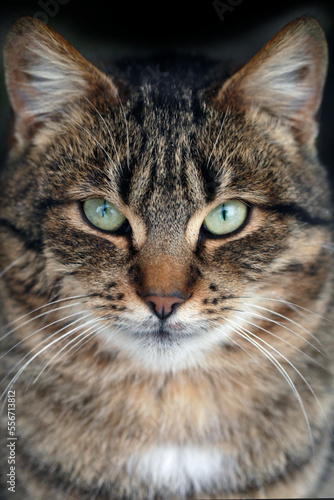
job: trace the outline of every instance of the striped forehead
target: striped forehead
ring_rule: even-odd
[[[204,201],[204,188],[198,168],[198,148],[196,148],[197,138],[202,134],[201,125],[196,114],[198,107],[197,100],[189,89],[176,89],[172,96],[161,93],[158,89],[153,90],[147,86],[143,88],[143,104],[141,112],[131,124],[136,140],[133,144],[132,159],[122,182],[121,196],[128,204],[136,207],[143,215],[157,210],[157,206],[163,207],[166,212],[185,216],[187,212],[191,212]]]

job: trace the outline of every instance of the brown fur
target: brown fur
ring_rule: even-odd
[[[332,209],[326,173],[316,156],[316,122],[327,65],[326,42],[315,20],[304,18],[291,22],[247,65],[226,81],[220,78],[221,70],[208,63],[201,84],[194,69],[183,78],[181,66],[169,66],[167,81],[156,85],[143,77],[138,87],[138,67],[130,75],[115,65],[111,78],[99,72],[51,29],[34,19],[19,19],[8,36],[5,49],[7,84],[15,119],[13,134],[15,142],[2,173],[0,193],[0,261],[3,271],[0,295],[4,315],[1,345],[2,392],[6,395],[10,383],[17,395],[17,488],[22,488],[19,498],[36,500],[97,498],[160,499],[203,498],[296,498],[314,495],[328,460],[333,409],[332,271],[331,232]],[[216,477],[201,487],[189,478],[183,487],[146,479],[136,459],[155,447],[170,445],[208,450],[221,455],[223,462]],[[252,207],[245,228],[223,238],[211,238],[201,226],[212,209],[229,199],[241,199]],[[110,199],[127,218],[133,231],[121,234],[103,233],[86,222],[80,205],[86,198]],[[159,324],[143,298],[151,294],[170,295],[177,292],[187,298],[164,325]],[[6,435],[7,420],[4,412],[1,423]],[[94,328],[109,327],[94,337]],[[3,473],[8,468],[4,456]]]

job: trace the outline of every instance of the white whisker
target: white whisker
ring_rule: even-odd
[[[307,329],[290,318],[279,313],[273,310],[260,306],[254,304],[244,303],[244,305],[254,307],[268,312],[284,319],[298,327],[306,333],[317,342],[321,347],[321,342]],[[315,348],[312,344],[310,345]],[[266,317],[266,319],[268,319],[269,320],[270,319]],[[308,341],[304,339],[307,343]],[[279,325],[283,326],[282,324]]]
[[[0,339],[0,341],[4,340],[7,337],[12,334],[16,331],[39,318],[47,316],[47,315],[67,308],[71,308],[78,305],[82,305],[81,301],[76,303],[67,305],[55,308],[49,311],[44,312],[38,315],[33,317],[12,329],[4,334]],[[60,319],[55,321],[55,322],[43,327],[35,332],[36,333],[58,322],[63,321],[63,319]],[[80,314],[78,313],[74,313],[74,315],[76,314]],[[71,314],[69,317],[72,316]]]
[[[225,166],[230,158],[236,151],[240,146],[241,143],[238,143],[236,147],[230,152],[224,160],[222,164],[220,165],[218,175],[222,172]]]
[[[79,339],[69,350],[65,351],[58,361],[58,362],[62,359],[77,346],[79,346],[72,352],[71,356],[72,356],[92,339],[102,332],[108,328],[109,328],[109,325],[105,326],[106,325],[103,325],[98,328],[92,332],[90,332],[84,336],[85,337]],[[109,316],[102,319],[109,319],[113,316]],[[76,340],[80,337],[78,336],[73,340]],[[69,343],[64,347],[68,347]],[[64,363],[64,362],[60,365],[61,367]],[[89,329],[94,328],[93,326]]]
[[[77,295],[75,296],[69,297],[62,299],[54,300],[35,309],[34,310],[29,312],[10,322],[6,325],[1,328],[0,332],[8,328],[18,322],[31,315],[40,310],[63,301],[75,300],[79,298],[85,298],[90,296],[88,295]],[[0,338],[1,342],[2,338]]]
[[[0,401],[4,397],[12,385],[16,382],[19,377],[28,366],[42,353],[47,349],[59,342],[68,336],[72,333],[73,329],[69,332],[67,332],[62,335],[49,343],[41,349],[28,360],[18,371],[6,387],[0,397]],[[55,335],[60,333],[58,332],[54,333],[56,334],[51,335],[48,339],[44,339],[39,345],[38,347],[45,342],[44,341],[44,340],[48,340],[54,336]],[[90,313],[85,317],[87,317],[92,314]],[[66,327],[68,328],[68,324]]]
[[[304,356],[317,365],[322,367],[321,363],[313,359],[313,358],[303,351],[278,335],[277,335],[270,331],[240,316],[235,316],[236,319],[239,319],[245,321],[250,325],[270,335],[284,343],[288,345],[299,353]],[[261,316],[261,318],[265,318],[266,320],[265,316]],[[301,336],[297,335],[295,332],[291,332],[294,333],[299,337]],[[313,346],[311,347],[314,347],[318,352],[318,349]],[[260,315],[254,314],[258,317]],[[320,350],[319,353],[323,354]],[[284,324],[280,326],[284,327]],[[301,337],[304,341],[303,337]]]
[[[70,335],[72,335],[82,328],[87,328],[82,332],[80,332],[80,334],[75,336],[74,338],[67,343],[50,359],[39,373],[33,380],[33,384],[35,384],[42,374],[46,369],[62,351],[63,351],[71,344],[79,339],[83,340],[80,338],[86,334],[96,327],[94,326],[99,323],[99,319],[94,318],[84,323],[84,325],[80,325],[69,332]],[[90,323],[94,323],[88,328],[85,327],[90,324]],[[67,353],[66,351],[65,356]]]
[[[248,311],[248,314],[257,318],[262,319],[271,323],[279,326],[285,330],[288,331],[297,337],[301,339],[310,346],[317,351],[323,356],[325,357],[326,356],[324,352],[323,352],[313,344],[304,337],[288,327],[288,326],[282,323],[267,317],[267,316],[259,314],[254,312]]]
[[[238,331],[238,333],[255,346],[263,353],[268,360],[272,362],[282,375],[289,385],[293,392],[299,404],[305,420],[308,430],[312,447],[314,450],[314,442],[312,433],[309,421],[305,407],[303,403],[300,395],[293,381],[287,372],[278,360],[264,347],[259,344],[253,337],[254,337],[261,342],[274,351],[280,356],[295,370],[305,383],[315,398],[319,405],[320,404],[314,392],[305,379],[295,366],[286,358],[268,343],[245,328],[239,325],[232,320],[226,318],[227,321],[235,325]],[[321,410],[323,408],[320,406]]]
[[[263,368],[259,360],[248,351],[232,337],[229,334],[228,336],[228,340],[235,344],[242,350],[258,364],[266,371],[265,368]],[[222,326],[218,323],[218,326],[216,326],[218,322],[212,321],[210,321],[211,324],[215,325],[215,330],[218,330],[219,332],[219,326]],[[233,328],[231,328],[233,333],[239,333]],[[227,319],[225,318],[224,318],[225,320]]]
[[[43,344],[47,342],[52,338],[57,335],[61,332],[69,328],[80,321],[93,314],[90,313],[85,316],[78,319],[64,326],[49,336],[45,338],[36,346],[31,350],[29,351],[17,362],[0,382],[3,383],[13,371],[15,371],[18,367],[31,353],[32,352],[37,349]],[[6,353],[4,354],[6,355],[19,344],[17,343]],[[36,331],[29,335],[31,336],[37,333]],[[23,340],[18,343],[22,343],[25,339],[23,339]],[[51,326],[52,325],[47,325],[47,327]],[[78,330],[80,327],[79,325]],[[1,396],[0,399],[1,401]]]
[[[5,275],[8,271],[20,263],[29,253],[30,252],[26,252],[26,253],[22,255],[18,258],[16,259],[6,267],[2,270],[0,272],[0,278]]]
[[[302,315],[301,311],[312,314],[313,315],[330,323],[334,323],[334,321],[331,320],[327,318],[326,317],[306,308],[299,305],[283,299],[278,299],[266,297],[256,296],[256,299],[264,300],[268,300],[282,303],[288,306],[297,312],[301,313]],[[244,297],[247,298],[252,298],[250,297]]]

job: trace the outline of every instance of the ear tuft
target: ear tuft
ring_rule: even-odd
[[[313,143],[317,133],[316,119],[321,102],[328,61],[327,46],[324,34],[318,22],[311,18],[303,17],[293,21],[286,26],[248,63],[225,83],[218,97],[221,100],[237,98],[246,106],[255,105],[282,119],[289,124],[299,140],[306,143]]]

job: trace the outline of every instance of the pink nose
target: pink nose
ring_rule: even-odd
[[[184,296],[179,293],[175,293],[175,295],[167,296],[155,295],[157,294],[146,295],[144,298],[145,301],[159,318],[160,319],[165,319],[175,310],[176,306],[181,304],[186,300]]]

